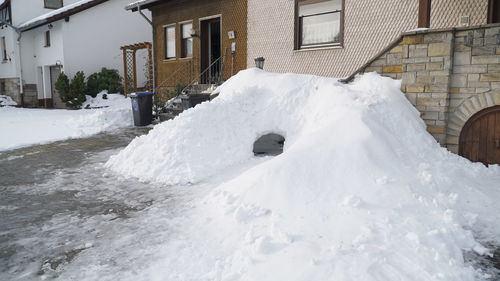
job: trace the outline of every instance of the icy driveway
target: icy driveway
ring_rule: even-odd
[[[0,153],[0,243],[0,280],[41,280],[55,277],[59,280],[131,280],[144,279],[142,275],[152,261],[161,259],[162,250],[174,235],[179,240],[178,225],[197,199],[214,187],[209,182],[203,185],[184,187],[169,187],[142,183],[132,180],[119,179],[104,172],[102,165],[108,157],[127,144],[136,136],[145,133],[148,129],[126,129],[110,134],[101,134],[85,139],[77,139],[36,146]],[[157,279],[176,280],[167,272],[157,271]],[[476,266],[491,267],[491,261],[483,258]]]
[[[92,270],[84,266],[90,260],[95,261],[96,257],[110,255],[103,267],[109,267],[111,271],[118,271],[130,266],[126,251],[131,249],[122,248],[123,253],[107,249],[113,240],[128,239],[133,248],[141,249],[142,245],[136,243],[148,242],[150,248],[168,238],[169,225],[155,224],[155,234],[149,233],[148,221],[137,220],[138,213],[144,213],[145,208],[158,201],[166,213],[175,214],[176,200],[182,194],[174,189],[163,188],[134,181],[122,180],[105,175],[101,165],[117,149],[124,146],[137,135],[145,133],[147,129],[127,129],[111,134],[101,134],[88,139],[78,139],[31,147],[0,153],[0,226],[0,280],[37,280],[60,275],[80,257],[82,263],[68,270],[67,274],[73,275]],[[120,261],[113,260],[120,256]],[[111,272],[109,278],[114,277]]]

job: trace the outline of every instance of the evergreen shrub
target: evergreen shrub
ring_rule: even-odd
[[[86,94],[95,97],[100,92],[104,90],[108,90],[108,93],[123,93],[123,88],[121,75],[120,77],[118,70],[112,69],[102,68],[100,72],[95,73],[89,76],[87,80],[87,90]]]

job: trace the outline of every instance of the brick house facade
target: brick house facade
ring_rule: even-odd
[[[141,9],[149,9],[152,13],[152,21],[155,35],[154,40],[155,47],[156,83],[160,86],[164,81],[168,84],[180,83],[183,87],[202,72],[216,59],[220,57],[223,63],[221,67],[223,80],[227,79],[241,70],[246,68],[247,58],[247,0],[191,0],[149,1],[141,2]],[[213,35],[211,28],[217,28],[215,36],[221,42],[214,45],[208,43]],[[166,81],[173,75],[179,74],[187,77],[181,77],[180,82]],[[185,40],[190,40],[188,44],[192,44],[187,51]],[[136,6],[130,6],[126,8],[133,11]],[[217,52],[213,52],[212,48],[217,48]],[[184,30],[185,26],[191,30]]]
[[[248,66],[254,66],[253,59],[261,56],[266,58],[265,69],[272,72],[290,72],[311,74],[334,77],[344,77],[348,76],[379,52],[402,33],[418,27],[418,20],[419,0],[387,0],[371,1],[343,0],[343,29],[344,39],[342,45],[318,48],[304,49],[297,49],[295,45],[296,13],[297,0],[248,0]],[[487,24],[488,6],[488,0],[431,0],[430,28],[445,28],[458,26],[461,16],[469,16],[469,26]]]

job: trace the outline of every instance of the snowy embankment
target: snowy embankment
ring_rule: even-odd
[[[57,109],[32,109],[9,107],[0,107],[0,131],[2,136],[0,139],[0,151],[72,138],[79,138],[88,136],[102,132],[133,125],[130,99],[118,94],[108,94],[106,100],[101,99],[104,93],[100,93],[96,98],[86,97],[89,99],[81,106],[100,107],[95,109],[67,110]]]
[[[193,204],[193,209],[174,222],[176,233],[168,238],[169,242],[155,251],[153,261],[135,270],[145,280],[353,280],[359,281],[480,280],[485,276],[464,263],[463,252],[474,251],[480,254],[488,254],[488,250],[477,241],[499,243],[500,231],[500,167],[485,168],[482,164],[474,164],[441,148],[427,132],[419,114],[401,93],[399,82],[373,74],[366,74],[350,85],[342,84],[333,79],[302,75],[268,73],[253,69],[241,72],[221,86],[219,97],[185,112],[175,119],[156,126],[149,134],[138,138],[106,164],[111,170],[124,175],[172,185],[177,184],[213,182],[213,176],[222,174],[236,166],[254,165],[231,179],[214,185],[212,192]],[[251,145],[260,136],[270,132],[280,133],[286,138],[283,155],[255,162]],[[119,279],[137,279],[137,275],[124,273]]]

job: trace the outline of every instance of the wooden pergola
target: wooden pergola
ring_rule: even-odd
[[[142,90],[153,91],[153,73],[152,50],[152,42],[144,42],[123,46],[119,48],[123,51],[124,75],[124,94],[126,95],[130,93],[138,91],[137,80],[137,66],[136,53],[138,50],[147,49],[148,55],[148,71],[147,75],[148,81],[147,86]]]

